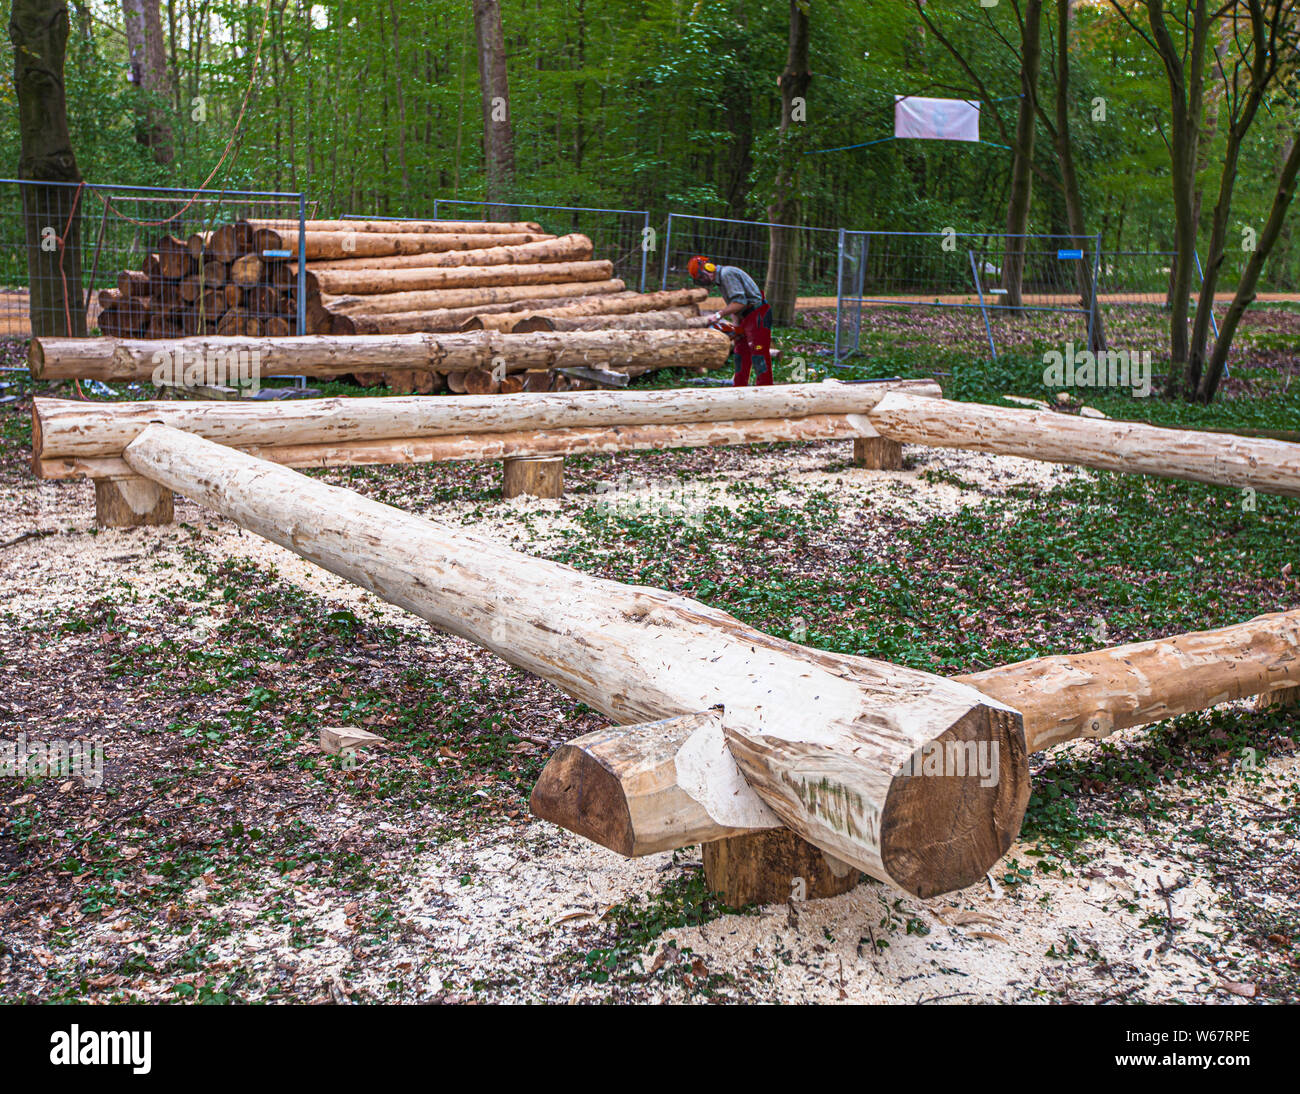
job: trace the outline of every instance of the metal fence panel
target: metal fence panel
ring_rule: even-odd
[[[668,289],[670,280],[686,278],[686,266],[690,257],[700,253],[721,264],[738,266],[746,271],[763,288],[769,285],[769,273],[779,284],[785,271],[772,269],[772,230],[791,232],[797,253],[794,280],[799,298],[835,298],[837,290],[838,229],[700,216],[680,213],[670,213],[667,221],[661,269],[661,288]]]
[[[292,262],[303,257],[302,225],[309,205],[301,194],[236,191],[208,191],[84,183],[75,185],[0,178],[0,335],[25,338],[34,334],[76,336],[108,333],[136,337],[170,337],[217,333],[288,333],[305,329],[306,290],[302,261],[295,276]],[[299,233],[297,254],[266,248],[257,251],[260,262],[241,267],[239,283],[232,279],[231,263],[213,254],[211,232],[250,218]],[[237,257],[254,251],[251,233],[238,233],[246,244]],[[167,249],[173,254],[165,264],[159,256]]]

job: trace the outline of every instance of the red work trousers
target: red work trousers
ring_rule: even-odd
[[[757,385],[770,385],[774,382],[771,355],[771,322],[769,305],[763,303],[738,320],[732,335],[733,347],[738,360],[732,386],[749,386],[752,358],[757,355],[761,360],[762,366],[756,380]]]

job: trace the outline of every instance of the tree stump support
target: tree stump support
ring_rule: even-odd
[[[563,493],[563,458],[543,457],[516,457],[503,460],[503,497],[508,499],[523,495],[547,499],[560,498]]]
[[[789,829],[785,827],[703,843],[703,858],[705,878],[710,891],[720,893],[729,906],[740,907],[750,903],[767,904],[832,897],[851,891],[862,878],[859,870],[827,854]]]
[[[97,526],[106,528],[166,525],[174,521],[174,493],[145,478],[133,476],[95,479],[95,512]]]
[[[853,444],[853,464],[857,467],[876,470],[903,470],[902,444],[881,436],[855,438]]]

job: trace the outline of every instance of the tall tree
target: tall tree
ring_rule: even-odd
[[[171,126],[166,119],[165,103],[171,99],[171,89],[167,69],[166,51],[161,21],[159,0],[122,0],[125,29],[130,57],[132,81],[142,93],[141,118],[137,138],[151,150],[156,163],[171,164],[174,155]]]
[[[21,184],[27,254],[30,322],[34,336],[60,335],[85,336],[85,312],[81,302],[80,188],[65,184],[81,182],[70,138],[67,116],[64,65],[69,29],[68,9],[63,0],[13,0],[8,32],[14,48],[14,84],[17,92],[21,148],[18,170],[19,179],[37,181]]]
[[[1018,309],[1022,303],[1025,244],[1024,236],[1028,229],[1032,195],[1032,178],[1041,55],[1041,26],[1042,0],[1027,0],[1022,14],[1018,1],[1012,0],[1021,35],[1020,97],[1012,156],[1010,187],[1006,216],[1006,241],[1002,278],[1008,307]]]
[[[512,196],[514,181],[514,147],[509,105],[508,75],[499,0],[473,0],[473,11],[478,51],[478,63],[484,133],[483,139],[486,175],[486,197],[489,203],[505,200]],[[497,210],[489,210],[489,216],[494,215]]]
[[[811,81],[809,58],[809,28],[811,0],[790,0],[787,57],[785,67],[778,80],[782,101],[782,109],[776,154],[779,161],[773,185],[773,198],[767,209],[769,222],[769,248],[765,292],[772,309],[774,322],[787,325],[794,322],[797,301],[800,254],[800,238],[797,228],[777,225],[798,225],[800,215],[799,170],[803,141],[794,137],[804,122],[805,97]]]

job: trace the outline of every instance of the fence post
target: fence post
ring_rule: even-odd
[[[837,262],[836,295],[837,300],[833,359],[837,364],[841,358],[841,330],[843,303],[843,269],[845,258],[845,229],[839,228],[837,239]]]
[[[968,248],[968,255],[970,262],[973,276],[978,295],[980,307],[983,318],[991,354],[991,359],[996,361],[997,357],[986,306],[974,250]]]
[[[298,253],[297,276],[297,332],[299,336],[306,335],[306,267],[305,248],[306,232],[305,228],[306,214],[305,192],[298,192]]]
[[[667,283],[671,250],[672,228],[673,215],[670,211],[667,218],[667,221],[662,262],[662,269],[661,290],[667,290]]]
[[[642,254],[639,291],[644,293],[646,286],[647,267],[648,257],[647,244],[650,226],[650,215],[648,210],[643,212],[643,229],[641,239],[641,250]]]
[[[1089,350],[1094,348],[1094,334],[1099,306],[1098,293],[1098,281],[1101,262],[1101,252],[1102,236],[1100,232],[1095,236],[1092,277],[1090,284],[1090,292],[1087,335]],[[1097,349],[1102,348],[1098,344]]]

